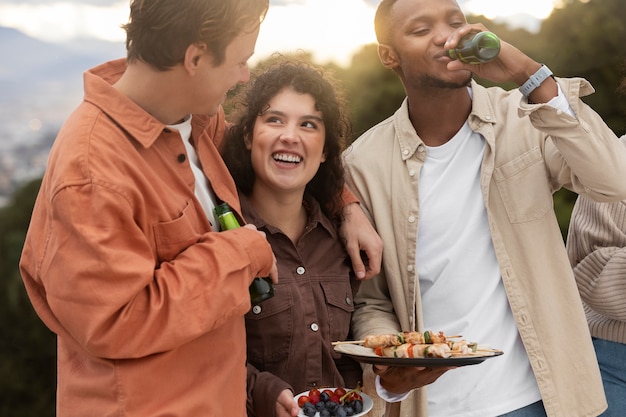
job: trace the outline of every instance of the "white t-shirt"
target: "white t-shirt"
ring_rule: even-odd
[[[208,180],[202,170],[195,149],[190,141],[191,137],[191,124],[192,116],[190,115],[181,123],[174,125],[169,125],[170,128],[178,130],[180,134],[187,153],[191,168],[195,178],[195,195],[203,208],[209,220],[214,231],[219,231],[220,227],[218,222],[215,217],[213,210],[216,204],[216,198]]]
[[[449,142],[439,147],[428,147],[427,157],[421,171],[419,186],[420,212],[416,262],[420,283],[425,329],[463,336],[467,340],[489,345],[504,351],[504,355],[479,364],[451,370],[427,387],[429,417],[453,416],[458,417],[483,417],[496,416],[526,406],[541,399],[540,394],[507,300],[491,238],[485,205],[480,187],[480,169],[486,144],[483,136],[472,131],[467,122]]]

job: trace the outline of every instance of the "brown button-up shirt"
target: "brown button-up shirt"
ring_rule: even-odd
[[[241,201],[244,217],[266,233],[277,260],[279,279],[273,298],[252,307],[246,315],[248,365],[249,414],[261,417],[272,416],[277,395],[285,388],[291,388],[296,394],[314,387],[354,387],[361,379],[361,368],[357,363],[336,353],[332,347],[331,342],[350,338],[350,326],[351,314],[354,308],[353,297],[360,282],[354,278],[349,260],[332,223],[321,211],[317,202],[307,198],[309,221],[301,238],[295,244],[277,228],[266,223],[253,209],[243,195]]]

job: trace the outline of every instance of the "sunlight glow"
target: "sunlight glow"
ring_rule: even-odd
[[[118,42],[125,39],[125,33],[119,26],[128,20],[128,3],[124,1],[107,7],[98,7],[89,5],[66,2],[42,5],[24,4],[0,4],[0,26],[12,27],[20,30],[30,36],[52,42],[62,42],[76,38],[93,37],[105,40]]]
[[[271,6],[262,27],[257,44],[257,53],[255,59],[261,58],[270,54],[275,51],[286,52],[291,52],[299,50],[312,51],[316,60],[323,62],[331,59],[341,65],[348,64],[352,54],[361,45],[376,42],[373,24],[375,9],[369,6],[362,0],[309,0],[287,6]]]
[[[548,17],[552,11],[554,4],[554,0],[535,0],[515,1],[493,0],[467,0],[462,8],[475,14],[483,15],[488,18],[492,19],[524,14],[532,16],[541,19]]]
[[[375,6],[364,0],[293,0],[282,2],[283,6],[272,5],[262,26],[252,64],[267,57],[276,51],[287,53],[301,50],[313,53],[314,59],[322,63],[333,61],[340,65],[348,65],[352,55],[364,45],[376,42],[373,24]],[[128,21],[128,0],[111,0],[111,6],[98,7],[69,0],[61,0],[57,3],[35,4],[0,3],[0,25],[16,28],[33,37],[49,42],[63,42],[78,38],[92,37],[115,42],[124,42],[126,33],[119,27]],[[525,14],[541,19],[546,18],[559,0],[529,0],[523,1],[495,0],[467,0],[459,2],[466,13],[482,14],[491,19],[501,19],[521,14]]]

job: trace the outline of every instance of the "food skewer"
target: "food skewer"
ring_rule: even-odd
[[[366,343],[366,340],[355,340],[353,341],[338,341],[332,342],[333,346],[345,344],[357,344],[362,345]],[[453,335],[449,336],[447,335],[446,334],[445,339],[455,339],[463,337],[460,335]],[[390,335],[388,336],[396,337],[396,335]],[[400,334],[403,333],[410,333],[408,332],[400,332]]]
[[[470,356],[480,356],[503,353],[501,351],[484,346],[474,342],[468,342],[459,335],[447,336],[442,331],[438,332],[428,331],[421,332],[411,331],[403,331],[392,334],[368,335],[362,340],[332,342],[332,346],[343,345],[361,345],[374,351],[376,355],[388,357],[436,357],[440,358]]]

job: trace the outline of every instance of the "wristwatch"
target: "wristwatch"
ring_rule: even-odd
[[[519,89],[522,94],[527,97],[549,77],[553,75],[552,71],[545,65],[542,65],[537,72],[532,75]]]

